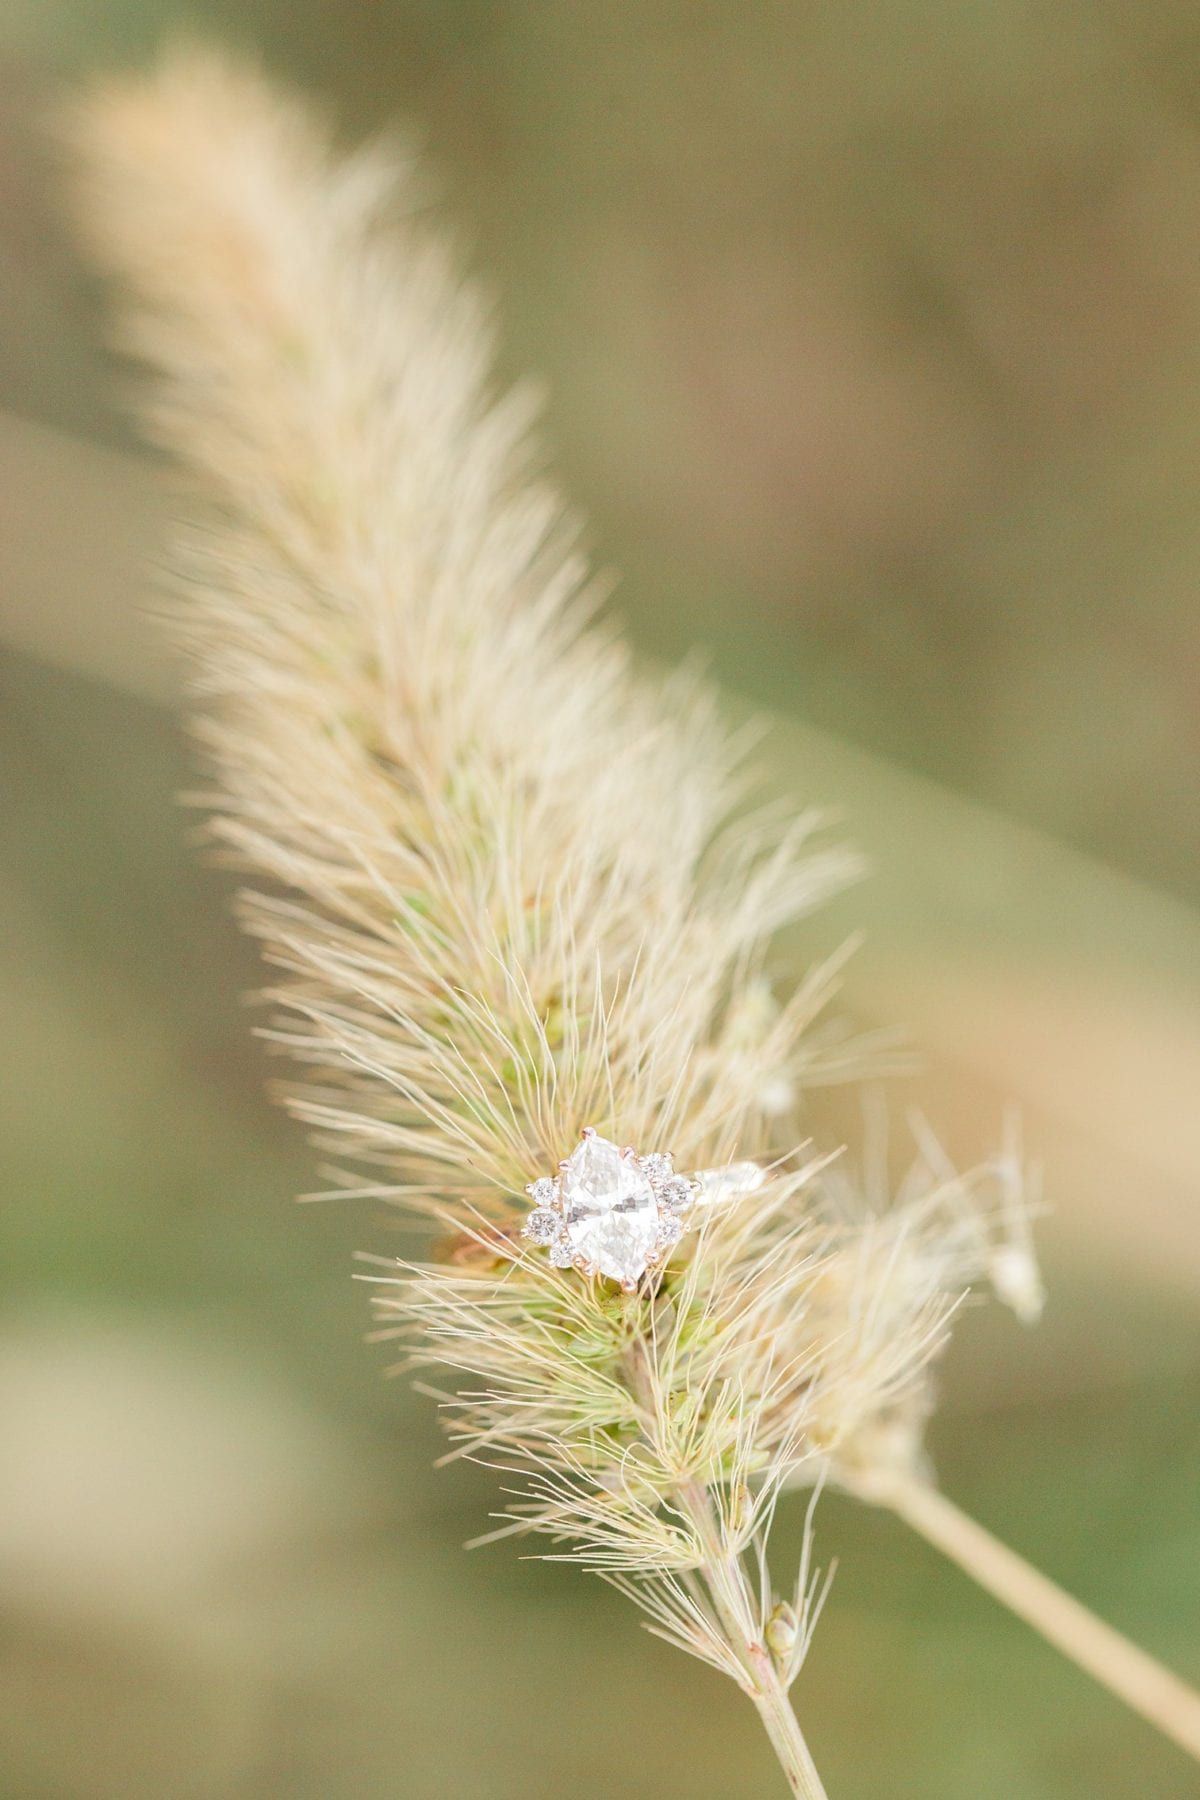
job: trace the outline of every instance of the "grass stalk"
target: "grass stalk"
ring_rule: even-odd
[[[1200,1693],[1101,1619],[964,1512],[929,1483],[901,1475],[861,1495],[886,1506],[1088,1674],[1194,1758],[1200,1761]]]
[[[706,1551],[706,1561],[699,1570],[728,1643],[744,1672],[743,1687],[759,1714],[791,1792],[801,1800],[827,1800],[826,1792],[775,1662],[757,1629],[755,1600],[742,1559],[725,1547],[708,1493],[701,1484],[691,1483],[679,1494],[680,1507],[692,1523]]]

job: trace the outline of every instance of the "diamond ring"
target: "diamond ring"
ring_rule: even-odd
[[[742,1162],[685,1176],[675,1172],[670,1154],[659,1152],[640,1154],[632,1148],[621,1149],[588,1126],[576,1151],[559,1165],[558,1176],[540,1178],[526,1189],[534,1204],[522,1232],[531,1243],[548,1248],[552,1265],[611,1278],[631,1293],[645,1273],[662,1265],[686,1230],[696,1223],[698,1214],[755,1191],[766,1177],[757,1163]]]

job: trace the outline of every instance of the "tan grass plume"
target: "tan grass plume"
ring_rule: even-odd
[[[754,804],[743,742],[695,675],[639,678],[602,610],[568,514],[530,447],[531,397],[494,388],[487,306],[426,214],[420,170],[402,144],[338,151],[320,118],[223,56],[190,48],[169,54],[149,77],[101,86],[74,116],[82,220],[102,261],[125,285],[124,345],[155,372],[143,412],[151,435],[195,478],[173,556],[218,840],[256,880],[242,913],[275,971],[273,1038],[299,1065],[287,1102],[337,1160],[339,1187],[391,1200],[436,1228],[416,1260],[375,1259],[380,1335],[399,1338],[408,1365],[435,1369],[455,1449],[504,1471],[496,1531],[541,1534],[547,1551],[599,1571],[639,1602],[660,1634],[732,1676],[757,1705],[794,1793],[824,1792],[787,1699],[818,1608],[809,1559],[780,1589],[768,1569],[767,1536],[782,1491],[834,1479],[889,1504],[923,1478],[921,1431],[933,1397],[929,1372],[963,1291],[983,1279],[1026,1314],[1039,1304],[1022,1172],[1012,1150],[962,1178],[929,1140],[893,1202],[869,1207],[838,1166],[800,1141],[804,1084],[832,1074],[809,1031],[834,982],[827,965],[775,999],[770,941],[858,872],[809,811],[793,818]],[[526,1187],[558,1163],[586,1126],[697,1171],[752,1157],[770,1172],[752,1200],[713,1214],[631,1292],[553,1264],[521,1234]]]

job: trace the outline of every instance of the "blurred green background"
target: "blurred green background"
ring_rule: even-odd
[[[846,998],[865,1023],[907,1022],[929,1066],[906,1086],[964,1158],[988,1142],[1011,1094],[1047,1167],[1049,1315],[1032,1335],[983,1310],[963,1320],[932,1445],[947,1491],[1127,1631],[1200,1680],[1200,1222],[1200,14],[1175,2],[844,6],[416,0],[213,0],[186,13],[333,101],[350,133],[406,116],[433,153],[447,207],[497,292],[507,367],[547,378],[547,435],[642,650],[672,657],[698,641],[738,697],[780,715],[771,755],[790,792],[838,807],[879,873],[795,944],[798,965],[868,925]],[[6,0],[0,12],[0,860],[5,1196],[0,1228],[0,1791],[7,1800],[433,1800],[770,1795],[777,1777],[750,1710],[731,1687],[653,1642],[602,1585],[499,1548],[462,1553],[492,1503],[490,1477],[431,1465],[441,1446],[431,1406],[381,1377],[350,1255],[392,1243],[395,1223],[367,1208],[292,1205],[315,1180],[306,1147],[262,1097],[266,1066],[239,998],[257,974],[228,917],[229,884],[197,859],[174,795],[190,781],[162,651],[139,615],[162,519],[155,474],[122,422],[96,294],[68,246],[40,119],[66,79],[144,55],[179,11],[162,0]],[[797,1698],[834,1800],[1183,1800],[1200,1792],[1196,1770],[893,1524],[831,1498],[821,1506],[818,1552],[840,1568]]]

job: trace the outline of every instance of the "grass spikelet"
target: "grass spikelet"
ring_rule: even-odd
[[[296,1065],[284,1098],[334,1160],[333,1190],[391,1201],[428,1229],[409,1259],[370,1258],[378,1333],[438,1399],[455,1455],[494,1466],[500,1499],[489,1537],[515,1535],[607,1578],[640,1606],[657,1634],[736,1680],[756,1704],[794,1794],[824,1793],[786,1694],[802,1664],[824,1591],[811,1569],[811,1505],[801,1568],[778,1590],[767,1564],[771,1522],[785,1490],[837,1481],[878,1498],[898,1471],[917,1477],[934,1362],[965,1289],[985,1281],[1028,1316],[1039,1298],[1017,1153],[959,1178],[920,1126],[918,1163],[896,1198],[863,1200],[831,1157],[798,1143],[797,1095],[887,1056],[813,1031],[836,980],[836,958],[776,997],[770,942],[860,872],[811,810],[794,817],[756,803],[748,749],[693,672],[649,680],[634,671],[530,438],[531,398],[493,385],[489,308],[426,213],[421,172],[402,142],[342,151],[312,111],[216,53],[183,48],[142,78],[100,86],[72,115],[82,227],[125,295],[121,343],[154,374],[142,407],[147,429],[189,478],[172,560],[217,845],[252,877],[240,913],[272,969],[270,1041]],[[751,1158],[767,1173],[757,1192],[711,1210],[629,1289],[553,1262],[521,1233],[528,1186],[555,1168],[586,1128],[701,1173]]]

